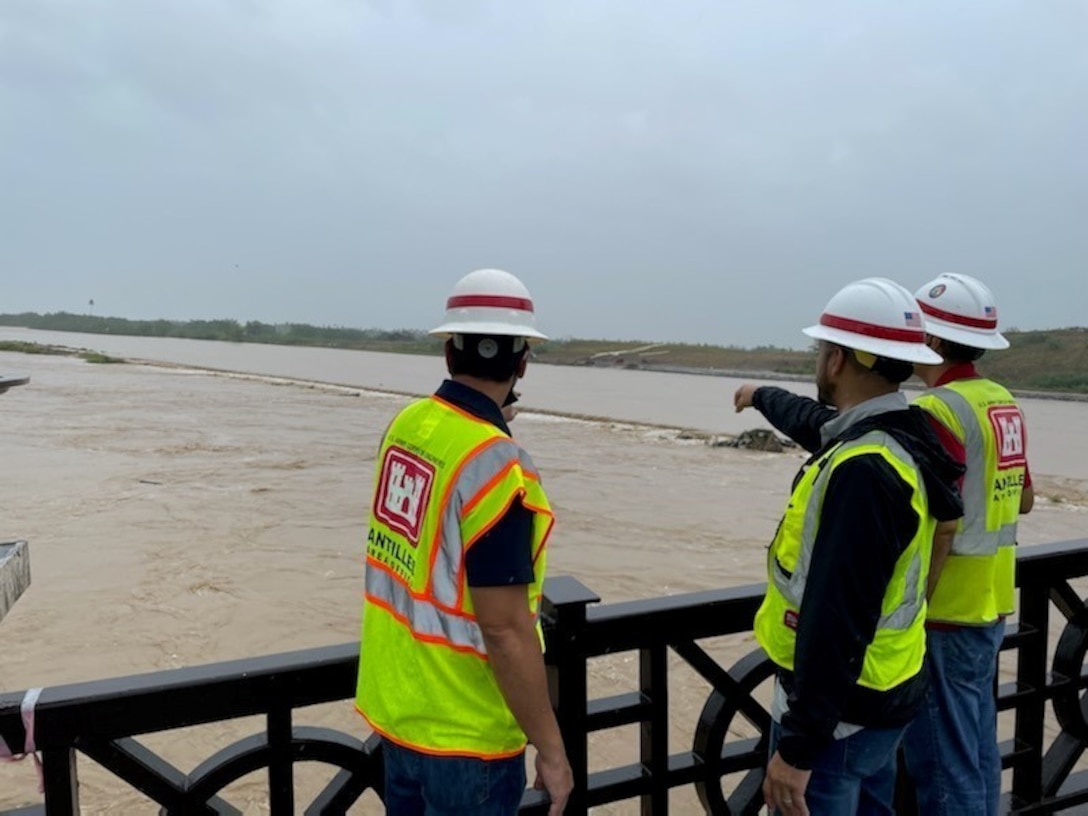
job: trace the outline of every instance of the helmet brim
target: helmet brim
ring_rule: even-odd
[[[530,340],[548,340],[547,336],[533,328],[500,322],[470,322],[450,321],[430,330],[428,334],[435,336],[450,336],[459,334],[505,336],[520,337]]]
[[[803,329],[803,333],[810,338],[826,341],[852,349],[871,353],[889,359],[918,364],[939,364],[944,361],[939,354],[921,343],[888,340],[852,333],[822,325],[816,325]]]
[[[925,324],[927,333],[941,339],[971,348],[987,350],[1003,350],[1009,348],[1010,343],[1003,335],[996,331],[976,330],[954,325],[926,315]]]

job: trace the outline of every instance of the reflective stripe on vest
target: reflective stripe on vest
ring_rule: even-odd
[[[447,644],[455,648],[471,650],[482,656],[487,654],[480,629],[475,621],[464,616],[452,614],[423,599],[413,597],[405,585],[382,568],[367,569],[366,580],[366,600],[381,604],[412,631],[418,638]]]
[[[912,506],[920,520],[916,534],[900,556],[886,592],[875,636],[867,648],[858,682],[862,686],[884,691],[910,679],[921,669],[924,652],[925,585],[935,523],[929,515],[924,486],[912,456],[887,433],[875,431],[831,449],[808,467],[797,483],[768,554],[768,591],[756,616],[755,634],[775,664],[792,671],[797,627],[803,608],[803,600],[827,485],[836,466],[858,455],[879,455],[895,469],[900,478],[912,488]]]
[[[963,440],[966,458],[966,471],[963,482],[964,516],[953,543],[952,552],[958,555],[994,555],[1000,546],[1013,546],[1016,542],[1017,526],[1015,522],[988,530],[987,515],[995,473],[990,473],[986,453],[987,444],[993,444],[983,436],[980,419],[967,399],[957,391],[946,386],[932,390],[928,395],[940,400],[954,413],[964,432]]]
[[[357,706],[378,733],[422,752],[495,758],[523,751],[526,738],[505,702],[487,660],[486,647],[474,613],[465,570],[466,551],[501,518],[517,498],[533,513],[533,581],[526,589],[526,608],[538,620],[552,512],[529,455],[496,427],[434,397],[408,406],[391,424],[379,453],[368,543],[368,550]]]
[[[408,587],[380,566],[367,570],[365,584],[368,599],[382,604],[423,639],[448,642],[451,647],[471,650],[482,656],[487,654],[482,635],[471,611],[471,603],[462,604],[462,609],[457,611],[460,568],[465,548],[459,535],[443,535],[430,575],[433,597],[414,596]],[[527,475],[536,478],[531,457],[512,442],[499,441],[478,454],[461,472],[456,484],[455,495],[475,497],[516,461]],[[449,502],[443,513],[443,530],[457,530],[460,523],[456,502]],[[539,604],[534,610],[534,623],[539,621]],[[534,560],[539,559],[539,548],[533,552]]]
[[[476,497],[497,477],[507,470],[511,464],[529,458],[511,439],[498,438],[464,464],[457,476],[453,496]],[[442,535],[434,564],[430,572],[431,590],[438,602],[452,607],[457,603],[460,585],[457,581],[458,571],[464,555],[465,545],[460,535]],[[450,500],[442,510],[441,531],[459,530],[461,503]]]
[[[925,393],[915,402],[942,422],[963,443],[966,456],[966,470],[962,488],[964,512],[929,606],[929,619],[962,624],[987,624],[1015,610],[1015,554],[1020,498],[1025,472],[1023,419],[1010,393],[1001,386],[982,377],[955,381]]]

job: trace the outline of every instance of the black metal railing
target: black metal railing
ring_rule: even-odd
[[[755,690],[772,677],[772,666],[758,649],[726,668],[713,657],[706,640],[749,633],[763,590],[757,585],[636,602],[600,605],[595,595],[572,577],[548,581],[545,608],[550,685],[578,785],[566,812],[579,815],[596,805],[638,798],[643,814],[668,814],[671,790],[690,787],[708,813],[753,814],[761,808],[761,784],[770,716]],[[255,771],[267,771],[269,804],[273,816],[295,813],[294,764],[320,762],[337,769],[331,780],[303,809],[306,815],[343,813],[369,789],[382,795],[380,742],[294,722],[301,708],[351,698],[354,692],[357,645],[347,645],[46,689],[37,704],[35,737],[44,766],[45,806],[49,816],[79,813],[77,755],[82,753],[159,805],[165,814],[240,814],[224,793],[230,784]],[[1088,575],[1088,539],[1021,549],[1018,562],[1019,622],[1010,626],[1002,650],[1016,652],[1016,681],[999,689],[999,710],[1015,712],[1015,737],[1002,745],[1004,766],[1012,769],[1012,786],[1004,798],[1013,814],[1046,814],[1088,803],[1088,774],[1077,767],[1088,744],[1088,725],[1082,693],[1088,685],[1083,667],[1088,645],[1088,607],[1069,581]],[[253,715],[265,717],[265,730],[227,747],[188,772],[174,766],[139,742],[138,736]],[[670,678],[679,665],[699,676],[709,690],[684,751],[670,753],[669,738],[677,712],[669,699]],[[639,729],[636,761],[591,771],[590,734],[627,726]],[[637,655],[636,676],[627,693],[592,699],[588,691],[593,662],[622,653]],[[9,746],[22,746],[21,693],[0,695],[0,732]],[[544,812],[543,795],[527,791],[522,813]],[[1056,644],[1049,639],[1052,608],[1065,620]],[[1045,739],[1048,718],[1057,736]]]

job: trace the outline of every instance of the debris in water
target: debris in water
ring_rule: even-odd
[[[780,439],[772,431],[764,429],[746,430],[734,438],[726,440],[714,439],[708,443],[715,447],[729,447],[768,452],[781,452],[786,448],[795,447],[795,443],[789,440]]]

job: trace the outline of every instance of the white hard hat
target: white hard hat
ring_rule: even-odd
[[[999,350],[1008,348],[1010,344],[998,331],[997,309],[993,294],[987,286],[975,278],[961,274],[943,274],[918,289],[916,297],[926,318],[926,331],[933,336],[975,349]]]
[[[445,321],[429,333],[433,335],[476,334],[520,337],[528,339],[547,339],[535,326],[533,301],[528,290],[516,276],[499,269],[480,269],[465,275],[455,286],[447,302]]]
[[[847,285],[831,298],[820,318],[819,324],[802,330],[807,336],[890,359],[913,363],[937,364],[943,359],[926,345],[924,323],[919,304],[907,289],[892,281],[882,278],[868,278]]]

